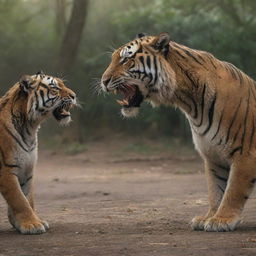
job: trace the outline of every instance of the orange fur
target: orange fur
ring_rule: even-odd
[[[255,119],[256,97],[256,82],[233,65],[219,60],[209,53],[192,49],[171,41],[167,33],[163,33],[158,36],[145,36],[132,41],[121,47],[113,53],[112,60],[102,77],[102,88],[106,91],[121,90],[128,90],[131,85],[137,87],[145,100],[150,102],[154,105],[165,105],[176,106],[184,112],[190,124],[195,146],[205,162],[205,169],[208,186],[210,207],[206,215],[194,218],[191,225],[195,229],[202,229],[206,231],[229,231],[234,230],[239,220],[244,205],[251,192],[256,179],[256,126]],[[136,95],[131,98],[127,92],[129,103],[121,102],[123,106],[122,113],[126,116],[134,116],[134,111],[138,112],[138,102],[134,103]]]
[[[39,218],[35,212],[32,187],[33,183],[33,170],[37,160],[37,133],[40,123],[48,117],[59,106],[57,116],[63,118],[62,113],[67,113],[70,107],[75,104],[75,94],[68,88],[64,84],[60,79],[50,77],[42,74],[31,76],[23,76],[20,81],[13,86],[0,100],[0,191],[8,205],[8,215],[10,223],[19,231],[24,234],[37,234],[45,232],[49,227],[47,223]],[[65,98],[67,104],[62,111],[62,105]],[[43,80],[44,78],[55,82],[52,84]]]

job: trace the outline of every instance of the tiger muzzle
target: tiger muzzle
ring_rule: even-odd
[[[63,100],[60,105],[55,108],[52,113],[56,120],[60,121],[61,120],[71,116],[70,110],[75,106],[76,106],[76,102],[74,98],[74,100],[69,99],[67,100]]]

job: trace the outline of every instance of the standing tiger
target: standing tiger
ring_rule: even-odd
[[[37,160],[37,134],[40,123],[52,114],[61,124],[66,124],[70,122],[70,110],[76,103],[76,96],[74,92],[65,86],[61,79],[45,75],[40,72],[34,76],[25,75],[21,77],[20,81],[13,86],[0,100],[0,191],[8,205],[8,214],[9,220],[13,227],[23,234],[38,234],[43,233],[49,228],[48,224],[37,216],[34,209],[33,191],[32,187],[33,177],[33,170]]]
[[[122,105],[122,114],[127,117],[135,116],[138,112],[141,104],[144,100],[150,102],[153,106],[162,104],[176,106],[182,110],[188,119],[191,128],[194,144],[204,161],[209,195],[209,211],[203,216],[198,216],[192,219],[192,226],[193,230],[217,231],[233,231],[240,220],[240,215],[256,181],[256,95],[256,82],[237,68],[231,64],[217,59],[211,53],[192,49],[171,41],[168,33],[162,33],[157,36],[147,36],[140,34],[138,38],[126,44],[115,51],[112,56],[112,61],[102,76],[101,85],[103,91],[121,93],[125,99],[117,101]]]

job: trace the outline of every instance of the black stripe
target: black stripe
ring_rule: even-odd
[[[237,80],[237,76],[233,68],[230,64],[231,63],[227,63],[228,65],[227,64],[226,69],[228,69],[228,70],[231,74],[233,78],[233,79]]]
[[[15,164],[9,164],[5,162],[5,156],[3,151],[1,147],[0,146],[0,151],[2,158],[2,159],[4,166],[12,168],[20,168],[20,166]]]
[[[141,72],[145,72],[145,68],[144,57],[143,56],[139,56],[138,58],[141,63],[143,67],[143,71]]]
[[[138,50],[137,50],[135,54],[140,53],[144,52],[143,51],[142,44]]]
[[[186,59],[186,57],[181,54],[177,49],[176,52],[181,58]]]
[[[234,67],[237,74],[239,78],[240,82],[241,85],[243,81],[243,77],[242,74],[240,70],[236,70],[238,69]]]
[[[199,54],[196,56],[203,61],[204,62],[205,62],[204,58]]]
[[[33,101],[30,106],[30,108],[28,112],[28,114],[32,111],[33,105]]]
[[[155,84],[157,80],[158,76],[158,73],[157,60],[156,56],[153,56],[153,61],[154,67],[152,68],[155,68],[155,73],[154,80],[153,84]]]
[[[216,103],[217,93],[215,93],[212,100],[211,105],[208,112],[208,121],[209,119],[208,125],[204,132],[203,131],[202,135],[205,135],[210,129],[212,125],[214,113],[215,103]]]
[[[211,58],[211,56],[207,55],[208,58],[214,68],[216,69],[216,67],[213,62]]]
[[[175,93],[177,92],[174,92],[174,94],[178,100],[186,106],[187,106],[188,110],[188,114],[189,113],[191,112],[191,108],[190,104],[189,104],[185,101],[179,96]]]
[[[151,60],[149,54],[146,58],[146,61],[148,69],[150,70],[151,66]]]
[[[222,192],[224,195],[225,190],[218,184],[217,185],[218,187]]]
[[[221,165],[222,164],[213,163],[215,166],[228,172],[229,172],[229,169],[231,168]]]
[[[44,88],[48,90],[49,90],[48,86],[44,85],[46,84],[40,83],[39,86]]]
[[[206,85],[204,83],[203,91],[201,97],[201,119],[199,124],[194,124],[196,127],[200,127],[201,126],[203,122],[204,110],[205,93],[206,89]]]
[[[192,101],[193,105],[194,112],[192,118],[196,119],[198,115],[198,111],[196,101],[194,99],[187,91],[181,90],[180,92]]]
[[[38,96],[36,90],[34,93],[36,100],[35,98],[36,105],[35,110],[38,110],[39,106],[38,100]]]
[[[24,132],[26,130],[28,135],[29,133],[30,135],[30,131],[28,130],[27,123],[28,121],[26,117],[23,113],[19,113],[17,116],[12,114],[12,123],[14,127],[17,132],[21,137],[25,145],[29,147],[28,142],[27,144],[26,138]]]
[[[43,103],[44,108],[46,106],[45,103],[44,97],[44,93],[41,89],[39,92]]]
[[[143,74],[143,77],[141,77],[141,81],[145,81],[143,80],[148,77],[146,74]]]
[[[150,72],[147,76],[149,79],[149,85],[153,79],[153,76]]]
[[[197,88],[198,88],[198,84],[195,83],[195,82],[191,77],[188,71],[183,70],[184,73],[188,79],[191,83],[193,85]]]
[[[22,187],[28,183],[28,181],[32,179],[33,177],[34,176],[29,176],[31,177],[28,177],[26,181],[23,183],[19,185]]]
[[[240,122],[239,128],[238,128],[236,133],[235,134],[234,138],[233,139],[233,144],[235,142],[241,128],[242,124]]]
[[[227,178],[222,177],[218,175],[214,169],[212,169],[212,171],[215,177],[219,179],[220,180],[225,181],[223,182],[227,182]]]
[[[19,140],[9,129],[10,128],[7,128],[3,123],[3,125],[7,132],[18,144],[24,151],[29,152],[31,152],[29,150],[25,148]]]
[[[240,101],[235,111],[230,124],[228,130],[228,132],[226,138],[225,143],[227,143],[229,139],[231,129],[234,122],[237,116],[237,114],[241,105],[241,103],[242,99],[240,97]]]
[[[223,118],[224,112],[224,108],[221,113],[220,119],[218,125],[217,129],[214,135],[211,140],[215,140],[214,139],[217,135],[219,132],[220,128]]]
[[[240,150],[240,152],[242,148],[243,147],[239,146],[235,148],[234,148],[230,153],[231,158],[236,152]]]
[[[191,85],[191,89],[193,89],[193,85],[197,87],[198,87],[190,77],[188,74],[179,63],[176,63],[176,64],[180,69],[186,76],[189,80],[190,81],[192,86]]]
[[[201,65],[203,65],[190,51],[183,49],[184,52],[196,62]]]

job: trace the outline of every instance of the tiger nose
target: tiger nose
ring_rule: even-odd
[[[111,78],[105,78],[107,79],[103,79],[102,84],[103,82],[103,85],[107,88],[108,83],[110,82]]]
[[[69,97],[74,100],[76,99],[76,94],[72,92],[72,93],[69,94]]]

